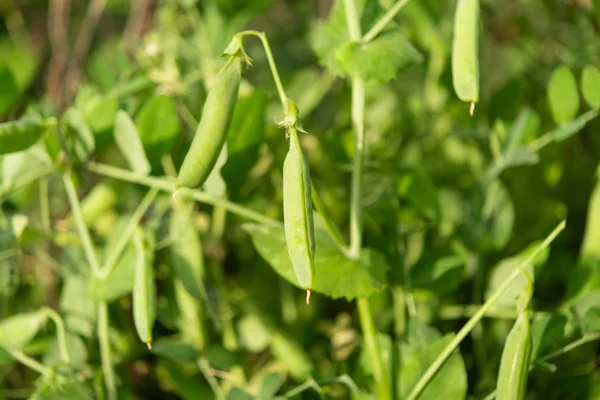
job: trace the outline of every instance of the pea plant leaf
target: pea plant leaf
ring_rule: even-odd
[[[332,74],[340,76],[357,76],[367,79],[374,79],[382,82],[386,82],[396,77],[398,71],[422,60],[421,55],[402,33],[398,31],[385,32],[369,43],[357,43],[349,39],[343,0],[338,0],[332,7],[327,22],[320,24],[313,33],[312,46],[322,65],[326,66]],[[377,15],[379,11],[375,2],[367,1],[358,2],[359,13],[362,13],[361,25],[369,27],[373,16]]]
[[[117,113],[114,130],[114,138],[117,145],[133,171],[145,175],[149,174],[151,170],[150,164],[147,158],[138,132],[133,122],[130,117],[126,112],[121,110]]]
[[[249,171],[256,161],[258,157],[258,151],[264,137],[266,108],[267,102],[265,93],[261,91],[255,91],[253,94],[239,101],[236,106],[229,129],[227,137],[227,160],[225,164],[221,169],[221,174],[226,183],[229,191],[237,191],[241,187],[247,176]]]
[[[349,259],[339,251],[325,229],[316,225],[315,230],[316,243],[315,270],[313,290],[333,298],[345,298],[349,300],[359,297],[363,297],[384,289],[385,285],[385,274],[389,267],[381,254],[371,249],[365,249],[362,253],[360,260]],[[269,227],[252,224],[245,224],[244,228],[249,233],[254,245],[258,252],[271,266],[282,277],[294,285],[299,287],[287,250],[284,232],[282,228]]]
[[[581,86],[583,97],[586,102],[591,108],[598,109],[600,108],[600,70],[596,67],[592,65],[587,65],[584,69],[582,73],[581,82]]]
[[[175,102],[173,98],[169,96],[160,94],[155,94],[146,101],[137,115],[135,120],[135,124],[138,130],[149,160],[152,165],[158,165],[162,156],[170,151],[173,146],[180,127],[175,108]]]
[[[48,317],[46,311],[42,309],[31,312],[17,314],[4,319],[0,323],[0,346],[12,349],[20,349],[32,340],[46,321]]]
[[[10,69],[3,65],[0,65],[0,117],[5,115],[10,109],[16,100],[19,94],[17,83]]]
[[[575,117],[579,108],[579,95],[575,78],[572,72],[568,67],[563,65],[556,68],[552,74],[548,86],[548,99],[552,115],[556,123],[562,125]]]

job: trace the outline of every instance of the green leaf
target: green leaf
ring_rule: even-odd
[[[166,359],[161,359],[158,364],[167,371],[169,380],[170,380],[174,391],[184,400],[190,400],[205,399],[210,400],[215,398],[214,394],[207,385],[200,384],[198,378],[186,375],[177,364]]]
[[[411,65],[422,62],[422,56],[401,32],[392,32],[381,35],[371,42],[364,44],[349,41],[339,46],[335,51],[335,58],[339,63],[342,70],[348,75],[354,77],[360,77],[366,80],[373,79],[383,83],[395,79],[399,71]]]
[[[0,346],[16,350],[20,349],[31,341],[36,335],[40,329],[46,322],[48,317],[47,312],[43,309],[31,312],[18,314],[5,318],[0,321]]]
[[[155,94],[146,101],[137,115],[135,120],[135,124],[138,130],[149,160],[152,165],[158,165],[162,156],[170,152],[173,146],[180,128],[176,112],[174,99],[170,96],[159,94]]]
[[[9,68],[4,65],[0,65],[0,117],[6,115],[10,110],[17,99],[19,94],[19,90],[17,84],[13,75]]]
[[[56,127],[56,120],[53,118],[44,120],[36,116],[26,116],[15,121],[0,123],[0,155],[22,151],[32,146],[50,129]]]
[[[332,7],[327,22],[320,23],[312,33],[312,46],[322,65],[326,66],[331,74],[342,76],[360,76],[366,79],[374,79],[384,82],[396,77],[399,70],[422,60],[420,54],[398,29],[385,32],[372,41],[366,44],[359,44],[351,41],[349,37],[343,0],[337,0]],[[362,0],[357,2],[358,13],[361,17],[361,26],[364,33],[370,27],[380,11],[375,1],[368,1]]]
[[[124,111],[121,110],[117,113],[116,117],[113,135],[116,143],[132,170],[140,174],[147,175],[151,172],[151,167],[146,156],[139,134],[134,124],[129,115]]]
[[[486,292],[486,298],[488,298],[495,292],[498,287],[502,285],[508,276],[539,247],[539,242],[534,242],[518,254],[514,256],[501,260],[494,268],[491,275]],[[520,274],[498,299],[495,304],[499,306],[514,307],[519,296],[528,286],[528,280],[524,274]],[[527,265],[524,269],[527,273],[530,279],[535,280],[535,276],[539,274],[539,270],[545,263],[549,254],[549,247],[546,247],[537,255],[532,264]]]
[[[283,379],[280,373],[274,372],[265,375],[262,380],[260,388],[257,395],[257,399],[262,400],[269,400],[273,398],[281,388],[283,384]]]
[[[286,367],[292,377],[299,381],[304,381],[308,378],[313,367],[304,349],[290,337],[282,332],[274,331],[271,336],[271,351],[274,357]]]
[[[270,332],[257,314],[249,314],[244,316],[239,320],[238,325],[239,338],[243,346],[248,350],[255,353],[263,351],[270,344]]]
[[[499,249],[503,248],[510,238],[515,218],[515,211],[511,196],[504,184],[498,179],[488,185],[482,210],[479,218],[483,222],[485,231],[489,236],[490,243],[494,248]]]
[[[315,222],[316,249],[315,262],[315,272],[313,286],[313,291],[335,298],[343,297],[349,300],[359,297],[363,297],[384,289],[386,280],[385,275],[389,267],[381,254],[371,249],[363,249],[360,260],[349,259],[339,252],[336,246],[324,228]],[[250,235],[254,245],[259,253],[279,275],[294,285],[299,287],[288,253],[283,228],[266,227],[254,224],[245,224],[244,228]]]
[[[129,243],[125,248],[119,260],[110,275],[104,279],[94,276],[90,277],[88,288],[89,296],[95,300],[110,302],[128,294],[132,291],[134,282],[136,253],[134,246]],[[118,236],[117,229],[115,235]]]
[[[398,171],[397,193],[401,196],[406,198],[413,208],[425,217],[433,221],[439,221],[441,213],[438,199],[437,190],[433,181],[426,171],[416,168],[405,168]]]
[[[160,356],[171,360],[178,363],[196,363],[200,355],[196,349],[191,344],[172,340],[159,340],[155,342],[154,341],[151,352]]]
[[[65,278],[60,295],[59,307],[65,319],[65,324],[68,331],[74,333],[90,338],[96,333],[96,306],[94,301],[88,294],[86,279],[80,275],[72,275],[68,274]]]
[[[230,391],[227,397],[227,400],[254,400],[254,397],[252,396],[242,389],[238,387],[233,387]]]
[[[31,44],[26,41],[19,41],[15,44],[7,35],[3,35],[0,39],[0,59],[5,66],[10,70],[20,92],[24,92],[29,86],[35,77],[42,58],[36,52]]]
[[[175,273],[184,286],[187,292],[199,300],[207,298],[204,285],[204,262],[202,246],[194,221],[195,216],[191,207],[185,206],[183,202],[175,199],[170,221],[169,235],[174,240],[170,247],[171,260]]]
[[[587,65],[584,69],[582,73],[581,82],[581,86],[583,97],[586,102],[591,108],[598,109],[600,108],[600,70],[593,65]]]
[[[588,309],[584,316],[583,321],[583,331],[585,334],[592,333],[600,333],[600,307],[593,307]]]
[[[563,315],[552,314],[548,313],[536,312],[533,316],[531,323],[532,349],[531,359],[534,360],[541,357],[559,347],[564,338],[567,321],[566,317]]]
[[[421,376],[444,348],[452,339],[455,334],[448,334],[440,338],[417,346],[403,343],[398,347],[400,364],[396,378],[399,391],[399,398],[405,398]],[[432,378],[420,396],[418,400],[435,400],[439,399],[452,400],[462,400],[466,398],[467,390],[467,377],[464,362],[459,352],[455,351]]]
[[[551,111],[555,122],[561,125],[574,118],[578,111],[579,107],[579,95],[575,78],[572,72],[568,67],[564,65],[556,68],[553,72],[548,85],[548,98]]]
[[[465,260],[461,257],[450,253],[442,249],[430,248],[411,270],[411,288],[424,289],[431,291],[437,295],[441,295],[455,290],[462,280],[465,266]]]
[[[229,129],[227,137],[227,161],[221,170],[221,174],[226,182],[229,191],[238,191],[245,181],[251,168],[255,163],[258,157],[258,150],[263,141],[265,128],[266,96],[263,91],[255,91],[253,94],[239,101],[236,106]]]
[[[64,127],[65,134],[68,148],[78,161],[83,162],[92,154],[95,148],[95,138],[93,133],[87,122],[85,115],[81,110],[72,107],[67,110],[61,119],[61,123]]]
[[[92,93],[82,91],[83,95],[78,94],[76,102],[78,108],[82,109],[86,117],[88,123],[93,132],[97,134],[108,131],[113,127],[115,120],[115,116],[119,108],[119,100],[115,96],[102,94],[102,93],[92,91]]]

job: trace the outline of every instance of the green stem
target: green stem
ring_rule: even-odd
[[[593,341],[600,340],[600,333],[595,334],[587,334],[579,339],[572,342],[568,344],[563,347],[552,352],[543,357],[536,360],[533,362],[543,362],[555,358],[568,352],[578,347]]]
[[[66,363],[70,363],[70,357],[68,353],[66,337],[66,332],[63,320],[59,314],[56,311],[49,307],[43,307],[48,317],[53,320],[57,330],[57,339],[59,351],[62,361]]]
[[[392,288],[392,296],[394,319],[394,334],[397,339],[401,338],[405,331],[406,327],[406,299],[405,292],[403,287],[398,285]]]
[[[447,306],[442,306],[438,313],[438,318],[445,320],[468,318],[477,313],[481,306],[479,305],[445,305]],[[517,313],[514,308],[500,307],[491,307],[486,314],[486,317],[501,319],[517,319]]]
[[[211,195],[199,190],[185,188],[181,187],[176,195],[193,199],[197,201],[215,206],[223,207],[232,213],[264,225],[276,228],[282,228],[282,223],[238,204]],[[172,180],[165,178],[150,177],[130,171],[103,164],[93,162],[89,162],[86,166],[88,170],[101,175],[154,188],[171,193],[175,192],[175,184]]]
[[[363,40],[364,43],[367,43],[374,39],[387,25],[398,13],[410,0],[400,0],[390,8],[382,18],[364,35]]]
[[[28,356],[20,350],[16,350],[8,348],[4,348],[11,356],[22,364],[35,371],[42,375],[46,375],[50,373],[50,369],[46,367],[40,363],[36,360]]]
[[[351,40],[358,42],[361,41],[362,33],[361,35],[360,19],[359,19],[357,6],[355,0],[344,0],[346,20],[348,28],[348,32]]]
[[[480,308],[478,312],[469,319],[461,329],[441,352],[425,372],[420,378],[405,400],[415,400],[420,395],[427,385],[447,359],[455,350],[461,342],[470,332],[474,327],[483,317],[493,305],[515,280],[519,276],[523,273],[525,267],[533,262],[539,253],[548,246],[565,227],[564,219],[546,238],[529,257],[519,264],[502,284],[489,298]]]
[[[361,78],[353,78],[352,83],[352,118],[354,126],[354,150],[352,168],[352,182],[350,212],[350,240],[349,255],[354,258],[360,257],[360,250],[362,246],[363,223],[362,212],[362,174],[364,157],[365,137],[364,117],[365,107],[365,81]]]
[[[108,400],[116,400],[117,396],[115,377],[112,360],[109,337],[109,326],[108,307],[106,302],[98,302],[98,336],[99,340],[102,369],[105,383],[108,394]]]
[[[284,110],[286,106],[287,96],[283,87],[279,74],[271,49],[269,42],[265,33],[253,30],[247,30],[241,32],[237,34],[241,37],[249,36],[253,36],[258,37],[261,41],[264,48],[265,52],[278,93]]]
[[[363,334],[365,347],[370,363],[375,381],[377,385],[378,399],[383,400],[391,400],[391,390],[388,374],[381,356],[381,351],[373,318],[368,298],[357,298],[357,305],[361,327]]]
[[[204,376],[212,390],[214,395],[217,400],[224,400],[225,396],[221,388],[211,372],[211,367],[208,361],[204,358],[200,358],[197,362],[198,367]]]
[[[93,245],[92,243],[90,234],[85,224],[80,204],[72,177],[68,172],[63,175],[63,180],[69,202],[72,210],[72,214],[81,240],[86,257],[94,275],[98,276],[100,272],[99,262]]]
[[[108,256],[100,272],[99,277],[103,279],[107,278],[115,268],[120,257],[127,244],[131,238],[136,228],[144,214],[152,203],[158,192],[158,188],[154,187],[150,189],[129,220],[124,230],[120,235],[119,240]]]
[[[535,152],[539,151],[542,148],[549,144],[555,140],[555,134],[558,128],[545,133],[528,144],[529,149]],[[581,121],[584,125],[588,122],[600,115],[600,111],[596,109],[592,109],[582,114],[571,122],[573,122],[577,120]]]
[[[41,217],[42,228],[45,234],[49,234],[51,230],[51,220],[49,208],[49,198],[48,177],[43,177],[39,182],[40,219]]]

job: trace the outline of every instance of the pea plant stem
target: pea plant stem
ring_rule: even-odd
[[[44,311],[47,315],[54,323],[56,327],[57,333],[57,340],[60,356],[63,362],[70,363],[70,358],[67,347],[66,336],[66,332],[63,320],[59,314],[56,311],[49,307],[43,307]]]
[[[102,369],[106,388],[108,392],[107,400],[117,400],[117,395],[115,377],[112,360],[109,337],[109,330],[108,307],[106,302],[98,302],[98,335],[100,348]]]
[[[416,400],[430,381],[441,367],[462,341],[471,331],[500,297],[516,279],[516,278],[522,274],[527,265],[531,264],[540,252],[548,246],[565,227],[565,221],[562,221],[545,239],[528,258],[518,265],[502,284],[467,322],[448,344],[439,354],[412,389],[405,400]]]
[[[352,88],[352,96],[351,113],[354,130],[354,151],[352,165],[351,193],[350,206],[350,244],[348,252],[349,256],[356,259],[360,257],[362,244],[363,226],[362,209],[363,205],[362,198],[362,182],[365,139],[365,85],[365,81],[360,77],[354,77],[351,82]],[[391,387],[387,371],[383,360],[375,326],[368,299],[367,297],[357,299],[357,307],[366,350],[376,383],[379,400],[391,400]],[[361,42],[361,29],[356,0],[345,0],[345,9],[349,35],[352,41]]]
[[[376,22],[373,26],[363,37],[362,42],[367,43],[374,39],[387,25],[399,12],[410,0],[400,0],[392,6],[380,20]]]
[[[118,241],[107,257],[107,258],[99,273],[99,277],[104,279],[108,277],[114,269],[122,253],[133,234],[142,217],[149,207],[156,196],[159,190],[158,188],[152,187],[138,206],[129,220],[124,230],[121,234]]]
[[[237,34],[242,38],[246,36],[254,36],[260,39],[264,49],[267,59],[274,81],[276,87],[283,107],[285,108],[287,97],[281,81],[280,77],[272,52],[270,44],[267,37],[265,33],[253,30],[246,30]]]
[[[90,234],[85,224],[82,213],[80,203],[78,198],[73,180],[70,174],[67,173],[63,175],[63,181],[69,202],[72,210],[72,214],[78,231],[87,260],[94,275],[98,276],[100,272],[99,262],[92,242]]]
[[[16,350],[8,348],[4,348],[11,356],[22,364],[35,371],[42,375],[46,375],[50,373],[50,369],[46,367],[33,358],[28,356],[20,350]]]
[[[221,198],[216,197],[199,190],[184,188],[180,188],[177,195],[193,199],[197,201],[215,206],[220,206],[232,213],[261,224],[272,227],[280,228],[283,223],[240,205]],[[103,164],[93,162],[89,162],[86,166],[91,172],[116,179],[154,188],[171,193],[175,192],[175,184],[172,179],[166,178],[150,177],[145,175]]]

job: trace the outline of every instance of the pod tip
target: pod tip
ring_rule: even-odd
[[[471,102],[470,106],[470,110],[469,113],[471,117],[473,116],[476,104],[475,102]]]
[[[306,304],[309,304],[310,302],[311,292],[311,288],[307,288],[306,291]]]
[[[153,342],[150,341],[146,342],[146,344],[149,350],[153,349],[152,348],[152,343]]]

